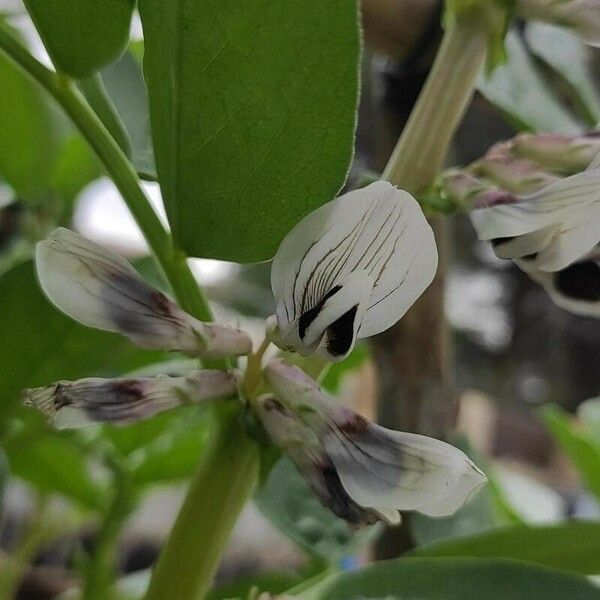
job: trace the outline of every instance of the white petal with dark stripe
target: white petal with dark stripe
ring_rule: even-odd
[[[393,431],[371,423],[350,409],[340,405],[320,390],[318,384],[297,367],[273,360],[265,369],[265,378],[284,407],[306,426],[319,443],[328,464],[332,466],[347,495],[358,505],[389,517],[394,511],[415,510],[431,516],[451,515],[460,508],[486,480],[485,476],[462,451],[442,441],[416,434]]]
[[[549,272],[563,269],[588,253],[600,240],[600,168],[587,170],[554,183],[532,194],[515,198],[515,202],[501,204],[473,210],[470,215],[479,239],[491,241],[499,257],[518,258],[534,254],[533,260],[536,269]]]
[[[84,325],[123,334],[141,347],[177,350],[206,357],[218,357],[247,354],[251,349],[251,341],[247,334],[239,330],[221,325],[203,323],[185,312],[164,294],[144,281],[130,263],[116,253],[64,228],[59,228],[36,246],[36,265],[39,282],[48,299],[63,312]]]
[[[344,358],[352,349],[357,338],[364,338],[385,330],[397,322],[432,281],[437,267],[437,253],[433,233],[416,199],[386,182],[380,181],[342,196],[321,207],[303,219],[284,239],[273,262],[271,281],[277,305],[278,334],[273,339],[279,345],[306,355],[316,352],[332,360]]]
[[[237,376],[234,372],[225,372],[214,370],[194,371],[184,377],[127,378],[107,379],[94,377],[73,381],[62,381],[49,386],[24,390],[24,403],[38,409],[49,417],[56,428],[73,428],[100,423],[127,424],[151,417],[156,414],[181,405],[209,400],[232,397],[236,394]]]

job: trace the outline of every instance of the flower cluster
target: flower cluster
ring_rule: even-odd
[[[266,394],[242,398],[243,376],[239,371],[198,370],[183,377],[126,378],[114,379],[88,378],[25,391],[25,402],[46,413],[57,427],[72,427],[105,422],[127,424],[182,404],[236,397],[248,403],[275,444],[292,459],[317,496],[332,511],[357,527],[381,519],[398,524],[401,510],[416,510],[432,516],[453,514],[486,479],[482,472],[459,450],[438,440],[410,433],[397,432],[375,425],[328,396],[299,368],[274,359],[262,369]],[[415,198],[385,182],[377,182],[332,201],[307,216],[284,239],[272,264],[272,286],[278,313],[268,321],[268,338],[283,349],[304,355],[317,354],[335,362],[349,355],[357,339],[372,336],[396,323],[431,282],[438,264],[434,236]],[[240,329],[199,321],[161,292],[144,281],[126,259],[66,229],[58,229],[36,248],[37,275],[45,295],[62,311],[84,325],[120,333],[141,347],[179,351],[201,359],[251,354],[252,346],[249,336]]]
[[[442,193],[452,202],[469,211],[471,220],[480,240],[489,241],[498,257],[513,260],[523,270],[544,287],[556,304],[577,314],[600,318],[600,133],[594,132],[585,135],[525,134],[492,147],[484,157],[463,170],[449,170],[441,179]]]

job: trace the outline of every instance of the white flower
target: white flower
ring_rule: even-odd
[[[341,360],[349,354],[358,338],[365,338],[384,331],[398,321],[432,281],[437,267],[437,252],[433,233],[416,199],[386,182],[380,181],[342,196],[319,208],[300,221],[282,242],[273,262],[271,280],[277,307],[276,314],[278,329],[272,333],[273,341],[283,348],[294,350],[303,355],[319,354],[331,360]]]
[[[547,272],[539,271],[530,261],[521,259],[516,261],[519,267],[528,274],[538,283],[543,286],[555,304],[575,314],[591,317],[600,318],[600,247],[597,246],[585,257],[561,270],[553,272]]]
[[[274,391],[277,401],[271,400],[258,412],[274,441],[290,455],[315,488],[323,490],[318,495],[339,515],[346,518],[353,516],[356,523],[372,522],[375,516],[398,523],[400,510],[415,510],[431,516],[449,515],[459,509],[486,480],[485,476],[463,452],[439,440],[416,434],[393,431],[371,423],[351,410],[338,404],[320,390],[319,386],[299,368],[273,360],[265,369],[266,380]]]
[[[213,370],[194,371],[183,377],[160,376],[153,378],[121,378],[117,379],[87,378],[72,382],[68,381],[61,381],[49,386],[24,390],[24,404],[35,407],[47,415],[56,428],[74,428],[104,422],[125,424],[148,418],[156,414],[184,404],[231,397],[235,396],[238,377],[236,373]]]
[[[499,197],[498,202],[492,205],[474,209],[470,214],[472,222],[480,240],[491,241],[497,255],[502,258],[518,259],[530,258],[531,268],[543,272],[559,271],[588,254],[600,241],[600,169],[593,164],[587,170],[555,182],[533,193],[520,196],[505,194]]]
[[[87,326],[123,334],[141,347],[174,350],[211,358],[248,354],[251,350],[251,340],[245,332],[226,326],[202,322],[185,312],[163,293],[146,283],[129,263],[117,254],[65,228],[59,228],[52,233],[48,239],[38,243],[36,250],[36,265],[39,282],[48,299],[70,317]]]

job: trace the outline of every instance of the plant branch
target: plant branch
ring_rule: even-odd
[[[452,138],[465,113],[474,92],[476,78],[485,60],[488,37],[487,25],[474,14],[457,15],[448,26],[435,60],[424,87],[381,177],[417,196],[431,185],[442,167]]]

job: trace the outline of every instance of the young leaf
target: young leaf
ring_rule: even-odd
[[[581,127],[574,118],[556,98],[538,70],[518,34],[513,31],[506,36],[507,63],[496,68],[489,77],[481,76],[478,83],[478,88],[485,98],[508,115],[520,129],[561,133],[572,133],[580,131]]]
[[[289,0],[285,2],[237,0],[172,0],[167,2],[139,1],[145,40],[144,68],[150,99],[150,113],[158,174],[175,242],[190,255],[246,262],[271,259],[280,241],[298,220],[319,205],[332,199],[344,182],[352,153],[358,85],[359,45],[356,0]]]
[[[539,526],[517,525],[474,535],[445,540],[420,547],[411,551],[409,555],[420,557],[489,557],[517,559],[585,575],[600,573],[600,522],[573,521],[549,526]]]
[[[592,126],[600,121],[600,92],[597,86],[592,61],[592,49],[579,40],[577,36],[563,28],[544,23],[533,22],[527,24],[526,33],[526,39],[533,52],[550,66],[568,82],[576,93],[585,111],[589,122]]]
[[[105,65],[113,61],[123,52],[129,37],[129,27],[135,0],[58,0],[23,0],[57,69],[79,79],[88,77]]]

